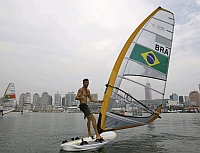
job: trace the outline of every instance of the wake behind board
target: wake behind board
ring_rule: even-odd
[[[103,138],[104,140],[101,142],[98,141],[96,142],[95,143],[96,137],[95,135],[93,140],[91,137],[86,137],[82,139],[72,141],[68,142],[65,142],[62,144],[60,146],[62,150],[71,151],[81,151],[95,149],[102,147],[102,146],[107,144],[114,140],[117,136],[117,134],[116,133],[112,131],[107,131],[109,132],[104,132],[100,134]],[[84,144],[81,142],[85,141],[88,142]]]

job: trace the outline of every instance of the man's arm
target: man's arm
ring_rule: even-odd
[[[103,100],[99,101],[101,100],[97,100],[92,97],[89,90],[88,91],[88,97],[90,100],[90,101],[98,103],[98,102],[101,103],[103,102]]]
[[[82,93],[81,89],[79,89],[77,94],[75,98],[77,100],[81,100],[82,98]]]

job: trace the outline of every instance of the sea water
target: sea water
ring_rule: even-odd
[[[17,112],[13,112],[4,116],[3,118],[0,118],[0,153],[65,153],[66,151],[61,150],[60,145],[62,141],[77,137],[81,138],[87,136],[87,120],[84,120],[83,113],[27,113],[23,115]],[[162,119],[158,119],[149,125],[117,131],[117,138],[111,143],[95,151],[84,151],[84,152],[107,153],[178,153],[176,152],[185,153],[200,153],[200,113],[167,113],[165,114],[161,114]],[[98,119],[98,114],[94,116]]]

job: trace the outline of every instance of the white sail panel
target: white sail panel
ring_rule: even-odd
[[[147,25],[146,24],[145,30],[147,30],[151,32],[167,38],[167,39],[171,39],[172,37],[173,29],[173,25],[169,24],[165,23],[167,22],[162,21],[152,18]]]
[[[135,74],[133,75],[137,76],[141,76],[155,78],[163,80],[166,80],[167,78],[167,76],[166,75],[159,72],[146,66],[139,63],[135,62],[131,60],[130,59],[127,63],[126,70],[125,68],[124,76]]]
[[[172,25],[174,25],[174,15],[170,12],[165,11],[161,10],[155,14],[153,18],[155,18],[162,21]]]
[[[25,103],[31,103],[31,95],[28,91],[25,95],[26,99],[25,97]]]

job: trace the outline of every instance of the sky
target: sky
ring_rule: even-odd
[[[165,96],[167,98],[173,93],[180,95],[188,96],[191,91],[198,90],[198,84],[200,84],[200,36],[200,0],[155,0],[153,1],[147,0],[53,0],[20,0],[5,0],[0,2],[0,59],[1,63],[0,70],[1,74],[0,81],[0,93],[2,97],[7,86],[11,82],[15,84],[17,99],[19,98],[20,94],[28,92],[32,95],[36,93],[40,95],[45,91],[54,97],[54,94],[58,92],[63,96],[69,92],[77,92],[82,85],[82,80],[89,77],[90,83],[89,88],[92,93],[97,93],[101,99],[105,90],[105,85],[108,81],[111,71],[120,52],[129,37],[141,22],[153,11],[160,6],[174,13],[175,17],[175,25],[171,56]]]

